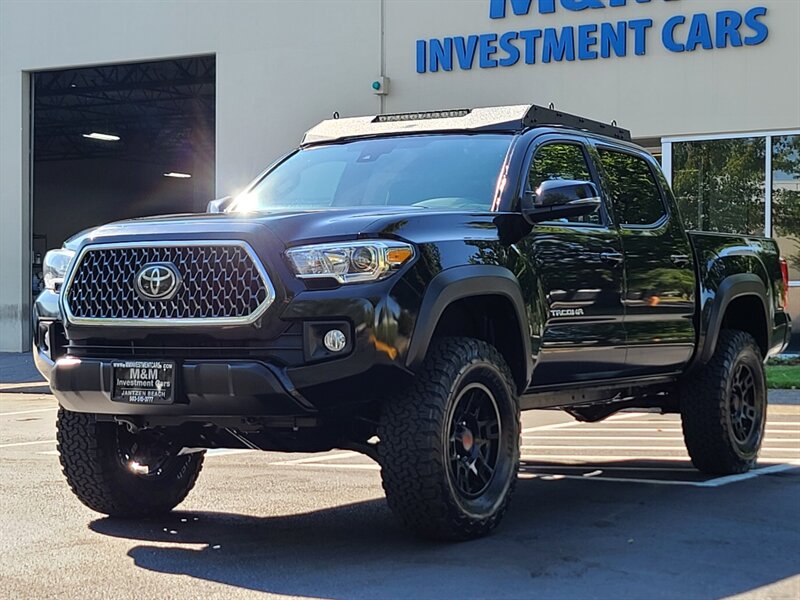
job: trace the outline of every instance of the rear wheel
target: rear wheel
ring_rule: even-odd
[[[469,338],[445,338],[434,343],[410,391],[386,403],[381,416],[378,447],[384,488],[390,508],[414,532],[429,539],[464,540],[484,536],[498,525],[506,509],[515,484],[519,461],[519,411],[514,382],[507,364],[495,348],[484,342]]]
[[[681,411],[684,439],[694,466],[703,472],[718,474],[732,474],[745,472],[755,464],[764,435],[767,411],[766,379],[760,350],[754,338],[746,332],[735,330],[722,330],[713,357],[700,371],[684,384],[681,396]]]
[[[88,507],[103,514],[127,517],[155,515],[169,511],[183,501],[195,483],[203,465],[203,452],[179,456],[166,440],[146,432],[133,434],[124,426],[116,423],[97,421],[95,415],[71,412],[61,408],[58,413],[57,430],[58,449],[63,472],[73,492]]]

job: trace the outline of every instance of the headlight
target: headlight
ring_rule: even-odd
[[[352,283],[379,280],[389,275],[414,256],[414,248],[409,244],[386,240],[358,241],[305,246],[289,249],[286,253],[298,277],[302,279],[321,278],[333,278],[342,283]]]
[[[75,252],[65,248],[48,251],[45,256],[43,266],[43,275],[45,287],[56,292],[63,282],[64,278],[72,260],[75,256]]]

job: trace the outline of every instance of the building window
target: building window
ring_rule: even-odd
[[[772,192],[771,196],[773,235],[778,242],[782,254],[788,262],[790,271],[790,280],[794,283],[800,285],[800,135],[772,137]]]
[[[754,134],[721,134],[717,136],[693,136],[662,139],[663,169],[672,184],[687,229],[771,236],[775,238],[790,267],[790,289],[788,311],[793,321],[793,336],[787,351],[800,353],[800,130]]]
[[[763,235],[765,228],[765,172],[766,140],[762,137],[678,142],[672,144],[672,185],[685,226],[689,229],[718,232]]]

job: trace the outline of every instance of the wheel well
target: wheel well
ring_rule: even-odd
[[[734,329],[744,331],[753,336],[762,352],[762,356],[766,357],[769,347],[769,336],[766,324],[765,308],[761,299],[755,295],[746,295],[735,298],[727,305],[721,327],[725,329]]]
[[[502,354],[511,370],[519,392],[522,393],[527,385],[526,360],[524,345],[514,307],[510,299],[497,295],[486,295],[459,299],[448,305],[440,317],[432,338],[455,336],[467,336],[482,340],[492,345]]]

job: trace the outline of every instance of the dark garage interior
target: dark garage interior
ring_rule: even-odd
[[[158,214],[202,211],[215,193],[215,56],[200,57],[100,66],[35,73],[33,80],[33,293],[41,289],[41,262],[46,250],[58,247],[69,237],[85,228],[120,219]]]

